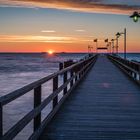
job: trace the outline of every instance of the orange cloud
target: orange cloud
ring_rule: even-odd
[[[73,10],[86,12],[90,12],[107,13],[125,14],[129,14],[133,12],[134,11],[139,11],[140,9],[140,2],[137,1],[133,2],[135,4],[127,4],[127,1],[130,2],[127,0],[125,0],[125,5],[124,3],[123,5],[124,1],[122,0],[122,2],[114,3],[114,4],[110,1],[112,0],[107,0],[110,2],[106,3],[108,2],[104,0],[74,0],[76,1],[70,0],[1,0],[0,2],[1,6],[20,6],[42,8],[51,8],[62,9]],[[117,2],[117,0],[115,1]]]
[[[55,43],[72,43],[84,41],[83,42],[89,41],[90,40],[85,40],[85,38],[68,37],[62,36],[37,36],[27,35],[23,36],[15,35],[0,35],[0,42],[46,42],[50,43],[48,42],[52,43],[50,42]]]
[[[14,36],[16,35],[11,36],[5,35],[1,35],[0,38],[0,42],[55,42],[60,43],[64,42],[69,43],[73,42],[75,39],[70,37],[65,37],[51,36],[28,36],[30,35],[26,36]]]

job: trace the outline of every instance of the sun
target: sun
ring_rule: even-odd
[[[49,54],[51,55],[55,52],[53,50],[49,50],[48,53]]]

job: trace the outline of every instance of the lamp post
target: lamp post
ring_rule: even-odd
[[[90,50],[92,54],[92,52],[93,47],[91,47],[90,45]]]
[[[90,46],[88,44],[88,55],[90,51]]]
[[[111,39],[112,45],[112,54],[114,54],[114,39]]]
[[[98,43],[98,39],[96,39],[92,40],[96,43],[96,52],[97,54]]]
[[[108,45],[110,49],[110,55],[111,53],[111,42],[108,42]]]
[[[108,38],[103,41],[106,43],[107,43],[107,50],[109,53],[108,46],[109,46],[108,42]]]
[[[138,20],[140,17],[140,12],[139,14],[136,10],[130,17],[131,19],[132,17],[134,22],[138,22]]]
[[[116,48],[116,54],[118,54],[118,37],[116,37],[116,38],[111,40],[112,44],[113,51],[115,54],[115,46]],[[114,45],[114,41],[116,41],[116,46]]]
[[[118,56],[118,47],[119,49],[118,42],[118,38],[120,37],[120,33],[117,33],[116,36],[116,52]]]
[[[89,44],[88,47],[88,53],[90,54],[91,53],[91,49],[93,49],[93,46],[92,48]]]
[[[126,29],[125,27],[124,32],[119,32],[115,35],[119,38],[123,33],[124,37],[124,59],[126,59]]]

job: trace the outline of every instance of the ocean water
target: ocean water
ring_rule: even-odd
[[[36,53],[32,54],[32,53],[27,54],[21,53],[23,54],[13,53],[1,53],[0,56],[0,82],[1,80],[0,89],[0,96],[6,95],[7,94],[26,85],[39,79],[49,75],[59,70],[59,62],[61,62],[72,59],[72,60],[77,61],[86,56],[86,54],[84,53],[64,53],[52,55],[48,55],[47,53]],[[5,132],[10,128],[19,120],[26,114],[33,109],[33,91],[30,91],[30,92],[12,102],[5,106],[4,107],[4,132]],[[29,125],[24,128],[22,132],[19,133],[15,139],[16,140],[24,140],[28,139],[28,137],[32,132],[33,125],[32,121]],[[43,84],[42,91],[42,100],[46,98],[48,95],[52,93],[52,81],[50,81],[45,84]],[[140,63],[140,54],[138,53],[131,53],[127,54],[127,59],[132,60],[139,61]],[[43,110],[42,115],[42,119],[51,111],[52,105],[51,103]],[[123,57],[123,54],[118,54],[122,57]]]
[[[126,57],[127,57],[128,60],[132,61],[136,61],[140,62],[140,53],[127,53]],[[122,56],[120,57],[124,58],[124,54],[122,53],[120,53],[119,56]]]
[[[77,61],[84,57],[87,54],[83,53],[79,54],[73,53],[70,54],[66,53],[57,54],[53,55],[49,55],[46,53],[40,53],[28,54],[24,53],[20,54],[16,53],[1,53],[0,56],[0,82],[1,80],[0,89],[0,96],[2,96],[22,87],[51,74],[59,70],[59,62],[61,62],[72,59],[72,60]],[[23,96],[4,106],[4,116],[3,114],[4,122],[4,132],[6,132],[10,128],[19,120],[26,114],[33,109],[33,91],[29,92]],[[22,132],[19,133],[15,139],[18,140],[24,140],[28,139],[28,137],[32,132],[33,125],[32,121],[29,125],[24,128]],[[48,95],[52,93],[52,81],[50,81],[42,85],[42,100],[46,98]],[[50,102],[50,104],[43,110],[42,115],[42,121],[46,115],[50,112],[52,107]]]
[[[72,59],[75,61],[79,60],[80,59],[86,55],[87,54],[65,54],[65,53],[53,55],[47,55],[47,53],[41,53],[27,54],[5,53],[1,53],[0,56],[0,80],[3,82],[0,84],[0,88],[2,91],[0,92],[0,96],[4,95],[14,90],[30,83],[36,80],[37,80],[57,71],[59,68],[59,62],[61,62]]]

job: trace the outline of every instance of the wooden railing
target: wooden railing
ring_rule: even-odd
[[[91,56],[85,60],[83,60],[73,65],[55,73],[48,76],[30,84],[7,95],[0,97],[0,139],[3,140],[11,140],[16,137],[17,134],[28,124],[33,120],[33,132],[29,139],[30,140],[34,140],[38,139],[43,130],[50,121],[54,116],[59,109],[60,107],[67,97],[76,86],[81,80],[88,71],[93,65],[97,59],[97,55],[93,56]],[[11,128],[6,132],[3,135],[3,106],[4,106],[18,98],[22,96],[33,89],[34,93],[34,109],[32,110],[28,113]],[[42,87],[43,86],[41,85],[52,79],[53,81],[53,92],[47,98],[42,101],[41,102]],[[46,117],[42,122],[41,119],[41,112],[51,101],[53,105],[51,112],[46,116]],[[59,76],[63,76],[63,84],[59,87],[58,88]],[[63,91],[63,97],[59,100],[58,101],[58,96],[61,91]],[[68,88],[68,83],[70,86],[69,90]],[[70,74],[69,79],[68,77],[68,73]]]
[[[118,66],[120,67],[118,68],[120,68],[129,76],[135,81],[139,84],[140,84],[140,63],[127,60],[122,58],[118,56],[108,55],[108,58]]]

